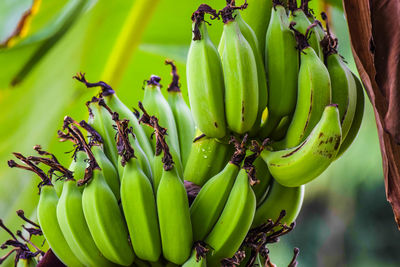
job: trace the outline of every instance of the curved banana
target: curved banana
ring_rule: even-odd
[[[268,117],[264,125],[261,133],[262,137],[267,137],[280,121],[282,117],[291,115],[295,109],[296,105],[299,64],[299,57],[294,36],[292,32],[289,28],[289,20],[284,6],[274,3],[272,10],[271,17],[266,35],[265,52],[265,62],[269,94],[268,103]]]
[[[276,181],[282,185],[289,187],[297,187],[311,181],[322,173],[330,164],[335,158],[340,146],[341,138],[341,129],[338,109],[336,104],[331,104],[326,106],[320,120],[307,138],[298,146],[288,149],[277,151],[271,151],[265,150],[261,152],[261,156],[267,164],[270,172]]]
[[[231,150],[229,145],[221,142],[214,138],[209,138],[206,136],[202,135],[200,131],[196,131],[196,136],[201,138],[197,138],[193,141],[187,164],[185,168],[183,176],[185,180],[192,182],[200,186],[202,186],[212,177],[221,171],[229,160],[231,154]]]
[[[200,5],[199,9],[192,14],[193,26],[193,36],[187,57],[186,68],[188,92],[190,105],[194,119],[198,128],[208,137],[222,138],[227,134],[224,104],[224,81],[221,60],[217,50],[208,35],[206,24],[204,20],[205,11],[216,12],[206,5]]]
[[[181,157],[183,168],[185,168],[190,152],[192,143],[195,133],[195,124],[192,115],[191,111],[184,100],[180,88],[179,77],[176,71],[176,67],[172,61],[167,60],[165,64],[170,64],[172,67],[172,75],[173,79],[167,90],[168,92],[168,102],[170,106],[174,116],[178,132],[179,141]]]
[[[290,148],[299,145],[310,133],[314,127],[319,121],[326,106],[331,103],[331,83],[328,70],[315,52],[311,46],[309,46],[304,35],[295,30],[296,38],[298,39],[299,47],[301,51],[300,61],[301,61],[298,79],[298,92],[296,108],[285,137],[279,144],[279,148]]]
[[[223,210],[239,171],[241,163],[246,155],[244,148],[237,150],[223,170],[207,181],[202,187],[191,206],[190,211],[193,233],[193,237],[195,241],[203,240],[208,235],[221,214],[222,210]]]
[[[164,258],[173,263],[181,265],[188,259],[191,253],[193,242],[192,228],[191,224],[188,200],[185,188],[183,182],[179,177],[176,169],[174,167],[169,170],[164,170],[157,191],[157,206],[163,254]]]
[[[140,124],[139,125],[138,119],[134,114],[118,97],[113,89],[109,85],[104,82],[90,83],[86,81],[84,74],[80,73],[76,76],[74,78],[83,83],[88,87],[101,87],[101,97],[103,97],[107,105],[114,111],[120,114],[121,119],[125,118],[129,120],[129,125],[132,127],[140,145],[148,158],[151,159],[154,154],[154,152],[150,143],[146,136],[144,130]]]
[[[82,193],[78,188],[74,180],[66,180],[63,189],[61,196],[57,205],[57,218],[62,232],[68,245],[82,264],[86,266],[115,266],[111,262],[106,259],[99,250],[93,240],[84,216],[82,204]]]
[[[239,248],[245,237],[252,223],[256,207],[256,199],[250,184],[248,175],[245,169],[241,169],[237,177],[225,206],[218,220],[204,242],[214,249],[207,256],[207,266],[220,266],[220,262],[222,259],[232,257]]]
[[[196,249],[193,249],[193,251],[190,258],[181,266],[184,267],[207,267],[206,258],[204,257],[198,257]]]
[[[223,52],[221,55],[225,86],[225,113],[228,128],[234,132],[239,134],[243,134],[250,131],[255,123],[259,112],[258,104],[259,102],[259,84],[256,60],[252,48],[241,32],[240,28],[238,23],[233,15],[232,7],[229,5],[223,9],[224,28],[223,33],[224,37]]]
[[[266,34],[271,15],[272,1],[270,0],[251,0],[248,7],[242,11],[243,15],[242,16],[244,20],[253,30],[257,39],[261,54],[264,61],[264,53]]]
[[[363,117],[364,111],[365,100],[364,97],[364,92],[362,84],[358,77],[353,73],[352,74],[354,79],[356,83],[357,97],[355,113],[351,126],[345,138],[342,142],[339,151],[336,156],[336,158],[339,158],[347,149],[351,144],[357,135],[360,128]]]
[[[287,116],[284,116],[280,121],[276,127],[272,132],[270,135],[271,139],[277,141],[281,140],[285,137],[286,133],[291,121],[291,117]]]
[[[332,95],[332,103],[338,104],[338,105],[342,128],[342,139],[344,141],[350,128],[354,117],[357,103],[357,87],[351,71],[346,65],[336,49],[337,42],[324,42],[327,44],[324,48],[325,56],[325,62],[331,79]],[[333,40],[328,31],[328,38]],[[334,43],[334,45],[330,44]]]
[[[300,211],[302,205],[304,194],[305,187],[304,185],[297,187],[287,187],[280,185],[276,180],[272,180],[269,191],[264,201],[259,204],[255,212],[254,219],[252,224],[252,228],[257,227],[264,223],[267,223],[270,218],[274,222],[279,216],[282,210],[285,210],[286,214],[280,222],[285,223],[288,225],[295,221]]]
[[[256,197],[257,203],[258,204],[262,202],[266,195],[267,194],[269,185],[272,178],[267,165],[262,158],[258,157],[254,162],[255,169],[256,171],[256,175],[255,173],[256,178],[259,182],[252,187]]]

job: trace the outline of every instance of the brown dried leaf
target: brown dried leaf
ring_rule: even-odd
[[[396,0],[342,0],[348,22],[354,58],[361,78],[373,106],[378,130],[382,155],[386,190],[386,196],[392,207],[397,224],[400,230],[400,131],[400,27],[400,2]]]

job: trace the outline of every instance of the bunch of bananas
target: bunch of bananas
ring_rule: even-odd
[[[13,153],[23,164],[10,160],[8,165],[35,172],[41,179],[37,217],[42,231],[53,252],[66,266],[226,266],[264,264],[268,257],[267,244],[278,240],[279,236],[290,231],[301,208],[305,185],[317,177],[348,148],[356,136],[362,120],[364,105],[363,89],[359,80],[349,69],[337,51],[338,40],[313,17],[306,0],[298,8],[295,1],[289,1],[287,8],[279,1],[275,0],[268,4],[269,24],[255,33],[240,15],[247,5],[237,6],[231,1],[219,12],[204,4],[193,13],[193,36],[187,60],[187,75],[190,109],[183,99],[176,67],[172,61],[165,62],[172,67],[172,81],[168,88],[168,99],[161,92],[160,77],[154,75],[145,81],[143,100],[133,112],[118,98],[113,88],[104,82],[89,83],[83,73],[73,77],[88,87],[101,87],[101,92],[86,103],[89,113],[89,120],[78,122],[68,116],[64,118],[63,130],[57,133],[62,141],[72,141],[74,145],[73,160],[69,168],[62,167],[55,155],[34,146],[39,155],[26,157],[19,153]],[[224,28],[218,48],[212,43],[207,32],[206,14],[213,20],[222,18]],[[189,187],[198,186],[195,196],[187,193]],[[254,0],[252,4],[263,3],[267,1]],[[40,165],[46,165],[47,172],[41,169]]]

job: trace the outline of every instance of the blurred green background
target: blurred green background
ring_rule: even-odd
[[[15,210],[23,209],[35,219],[34,209],[38,198],[37,186],[39,179],[26,172],[8,168],[7,160],[11,159],[11,152],[15,151],[33,155],[33,145],[39,144],[56,154],[65,165],[69,163],[71,155],[63,152],[72,150],[69,144],[58,143],[56,131],[61,128],[63,116],[69,115],[78,120],[87,118],[85,102],[98,92],[94,89],[86,89],[71,77],[78,71],[85,72],[89,81],[104,80],[112,85],[122,100],[130,107],[134,107],[143,95],[142,84],[152,73],[162,77],[162,84],[166,87],[171,80],[169,67],[163,64],[166,57],[176,61],[181,80],[183,93],[186,98],[185,61],[191,38],[191,14],[203,1],[218,9],[224,6],[225,0],[176,0],[94,1],[78,0],[60,1],[43,0],[35,2],[33,11],[27,20],[28,27],[23,29],[21,37],[12,39],[7,47],[0,48],[0,204],[0,217],[14,231],[23,223],[16,215]],[[307,186],[304,205],[295,230],[276,244],[270,246],[272,261],[279,266],[286,266],[291,259],[293,247],[300,247],[299,266],[400,266],[400,234],[395,224],[390,206],[386,199],[379,146],[372,107],[367,100],[364,120],[358,137],[349,150],[320,177]],[[339,50],[354,71],[355,70],[346,23],[340,1],[314,1],[310,2],[318,15],[322,9],[327,11],[331,19],[332,27],[340,42]],[[0,43],[7,39],[14,31],[21,16],[32,7],[32,0],[1,0],[0,5]],[[223,24],[213,20],[210,30],[213,40],[217,45]],[[6,232],[0,231],[0,243],[7,238]],[[253,0],[248,0],[250,9]]]

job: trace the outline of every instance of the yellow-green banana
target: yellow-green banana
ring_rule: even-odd
[[[360,128],[364,112],[364,107],[365,103],[363,87],[361,82],[358,77],[354,74],[352,74],[354,79],[356,83],[357,96],[357,100],[354,118],[350,128],[347,135],[343,141],[342,142],[339,151],[336,156],[336,158],[339,158],[347,149],[351,144],[357,135],[358,132]]]
[[[241,32],[239,25],[234,16],[232,6],[229,5],[223,9],[224,28],[223,33],[224,37],[223,51],[221,55],[225,86],[225,113],[228,128],[234,132],[239,134],[243,134],[250,131],[255,123],[258,115],[259,107],[259,83],[258,78],[257,65],[253,50],[249,43]]]
[[[208,35],[206,24],[204,20],[204,16],[206,12],[210,13],[217,12],[210,7],[203,4],[199,8],[192,16],[193,24],[193,38],[189,50],[186,65],[187,82],[190,104],[193,116],[197,126],[207,137],[222,138],[227,134],[224,103],[224,81],[221,61],[217,50]]]
[[[268,103],[268,116],[267,120],[264,124],[262,131],[262,137],[267,137],[280,121],[282,117],[291,115],[295,109],[297,96],[297,88],[299,64],[299,57],[296,48],[296,42],[293,33],[289,28],[289,20],[284,6],[274,3],[272,10],[271,17],[266,35],[265,50],[265,62],[269,94]]]
[[[269,192],[264,200],[258,206],[255,212],[254,219],[252,224],[252,228],[257,227],[264,223],[267,223],[270,218],[274,222],[279,216],[282,210],[285,210],[286,214],[280,222],[285,223],[288,225],[295,221],[300,211],[302,205],[305,187],[304,185],[297,187],[287,187],[280,185],[277,181],[273,180],[270,186]]]
[[[168,102],[170,106],[174,116],[178,132],[179,141],[180,149],[180,154],[183,168],[185,168],[190,152],[192,141],[194,137],[195,133],[195,124],[192,115],[191,111],[184,100],[180,88],[179,77],[177,73],[176,67],[172,61],[167,60],[165,64],[170,64],[172,68],[172,81],[167,90],[168,92]]]
[[[190,258],[181,266],[184,267],[207,267],[206,258],[204,257],[198,256],[197,253],[196,249],[193,249],[193,251]]]
[[[207,266],[220,266],[220,262],[222,259],[232,257],[239,248],[245,237],[252,223],[256,207],[256,199],[250,184],[248,175],[245,169],[241,169],[237,177],[225,206],[218,220],[209,234],[204,241],[207,244],[213,249],[207,256]]]
[[[196,136],[201,138],[197,138],[193,141],[192,146],[187,163],[184,172],[184,179],[188,181],[192,182],[200,186],[204,185],[207,181],[209,179],[221,171],[229,160],[230,146],[227,144],[221,142],[214,138],[208,138],[207,136],[203,136],[201,132],[197,130]]]
[[[132,246],[137,257],[141,259],[154,262],[159,259],[161,252],[161,244],[156,204],[155,196],[152,185],[142,170],[138,160],[134,155],[125,163],[121,184],[121,202],[131,239]]]
[[[341,138],[341,129],[338,109],[336,104],[331,104],[326,106],[320,120],[306,139],[302,143],[295,147],[283,150],[275,151],[265,150],[261,152],[261,156],[267,164],[271,174],[277,182],[285,186],[292,187],[296,187],[311,181],[322,173],[330,164],[335,158],[340,146]]]
[[[309,46],[304,35],[303,35],[296,30],[294,30],[298,41],[299,48],[301,51],[300,61],[301,61],[298,79],[298,92],[296,108],[285,137],[279,144],[277,144],[280,149],[294,147],[300,144],[309,134],[320,119],[326,106],[331,103],[331,83],[328,71],[323,63],[317,55],[311,46]]]
[[[223,210],[239,171],[241,163],[246,155],[244,147],[239,147],[223,170],[207,181],[202,187],[191,206],[190,211],[193,233],[193,237],[195,241],[201,241],[208,235],[221,214]]]
[[[272,178],[267,165],[261,157],[258,157],[254,162],[255,169],[256,171],[256,175],[255,173],[256,178],[259,182],[252,187],[256,197],[257,203],[258,204],[262,202],[266,195],[267,194],[269,185]]]

